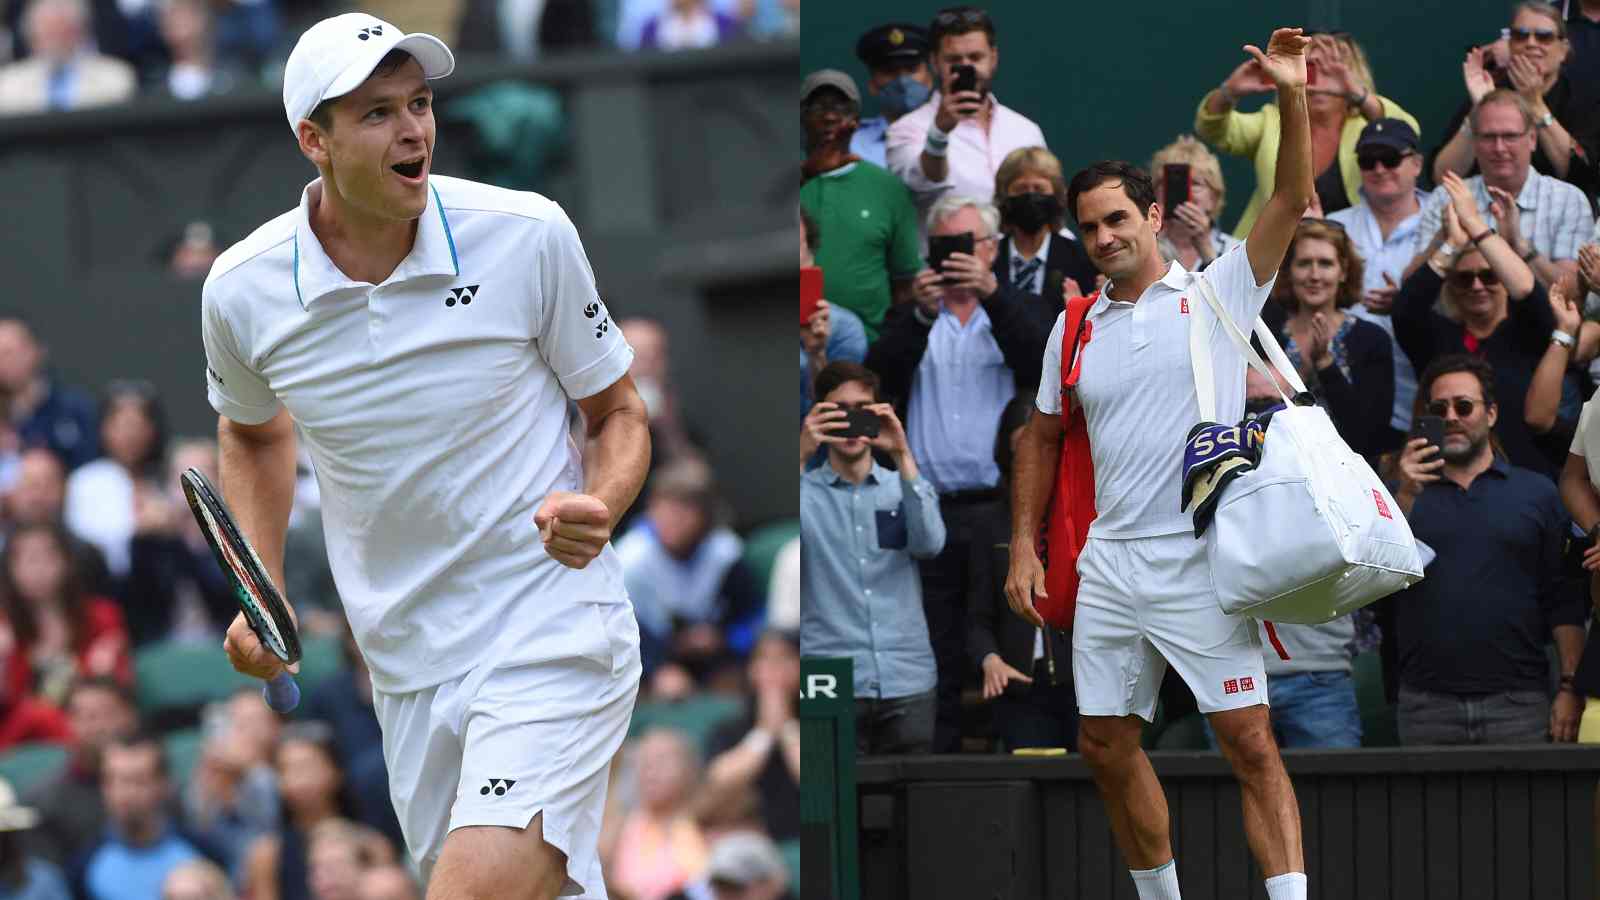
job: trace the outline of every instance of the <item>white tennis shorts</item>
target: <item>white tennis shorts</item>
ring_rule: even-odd
[[[607,898],[597,849],[611,761],[625,738],[634,707],[641,672],[638,629],[629,604],[589,604],[581,609],[605,634],[610,649],[565,659],[501,667],[490,662],[448,682],[414,692],[391,695],[374,689],[374,706],[381,725],[392,799],[407,845],[427,881],[449,832],[459,827],[487,825],[525,829],[541,811],[543,839],[567,855],[567,879],[561,897]]]
[[[1123,716],[1134,714],[1152,722],[1160,685],[1169,662],[1193,691],[1202,714],[1267,703],[1267,687],[1259,635],[1253,619],[1227,616],[1221,611],[1213,587],[1204,544],[1187,533],[1135,539],[1090,538],[1077,564],[1080,581],[1072,633],[1073,669],[1079,713],[1085,716]]]

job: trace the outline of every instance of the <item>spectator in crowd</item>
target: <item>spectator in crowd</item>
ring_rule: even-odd
[[[100,842],[81,858],[73,874],[76,893],[86,900],[123,900],[136,897],[159,897],[166,878],[176,867],[203,856],[195,843],[183,834],[167,811],[171,793],[170,774],[165,749],[160,739],[146,732],[114,739],[104,750],[102,792],[107,815],[105,832]]]
[[[1350,308],[1348,314],[1382,327],[1389,336],[1394,364],[1395,403],[1388,424],[1393,433],[1383,438],[1385,447],[1398,447],[1411,427],[1411,412],[1416,390],[1415,370],[1395,339],[1392,313],[1394,298],[1405,269],[1415,252],[1416,236],[1421,220],[1421,203],[1427,196],[1416,187],[1421,165],[1416,132],[1404,120],[1387,118],[1369,123],[1362,131],[1355,148],[1361,176],[1360,200],[1354,206],[1327,215],[1329,220],[1342,226],[1363,263],[1362,302]]]
[[[438,4],[436,23],[419,22],[414,11],[419,4],[402,1],[393,13],[370,9],[380,18],[389,21],[404,21],[409,31],[433,34],[461,53],[480,54],[502,54],[517,62],[530,62],[549,54],[592,47],[597,43],[596,24],[596,4],[581,0],[458,0],[460,9],[452,15],[451,4]],[[459,26],[458,36],[452,41],[451,33]]]
[[[223,248],[218,245],[216,231],[208,221],[196,220],[187,223],[171,242],[163,247],[162,258],[166,261],[169,273],[180,279],[194,281],[204,279]],[[184,2],[199,2],[199,0],[184,0]]]
[[[1075,692],[1072,679],[1070,633],[1035,626],[1013,612],[1005,598],[1003,580],[1006,573],[1009,543],[990,549],[995,560],[996,588],[973,598],[968,644],[970,654],[982,676],[982,698],[994,704],[994,728],[1002,749],[1009,752],[1024,748],[1076,748],[1077,712]],[[1017,442],[1032,410],[1032,396],[1023,393],[1008,403],[1001,419],[995,447],[996,459],[1008,491]],[[1044,375],[1059,379],[1059,373]]]
[[[650,478],[644,515],[616,543],[616,550],[640,626],[646,673],[651,672],[668,658],[687,667],[703,681],[721,677],[723,668],[748,653],[765,600],[762,588],[742,560],[743,541],[722,522],[722,505],[710,466],[702,459],[686,456],[666,465]]]
[[[75,470],[68,479],[64,519],[73,532],[96,545],[105,556],[113,579],[125,579],[130,569],[130,544],[136,528],[136,495],[141,491],[161,491],[157,486],[164,472],[166,445],[165,411],[153,385],[143,381],[117,380],[108,385],[102,405],[98,434],[105,456]]]
[[[888,168],[909,187],[919,210],[926,211],[946,193],[972,197],[990,196],[999,164],[1016,148],[1047,145],[1041,130],[1033,121],[1000,103],[992,89],[1000,56],[995,27],[986,10],[973,6],[955,6],[938,11],[928,29],[938,89],[928,101],[892,124],[887,139]],[[977,76],[972,90],[953,90],[957,78],[969,66]]]
[[[18,651],[25,656],[37,693],[54,703],[64,702],[73,678],[110,675],[125,683],[132,682],[132,664],[127,630],[121,609],[109,599],[87,593],[81,573],[73,568],[68,535],[59,526],[33,525],[16,529],[0,553],[0,611],[14,632]]]
[[[1324,215],[1349,207],[1358,198],[1361,183],[1355,144],[1367,122],[1396,117],[1419,131],[1417,120],[1393,101],[1378,94],[1363,51],[1348,35],[1315,35],[1306,59],[1317,64],[1318,84],[1307,88],[1313,143],[1313,163],[1319,206]],[[1248,234],[1273,188],[1280,132],[1278,104],[1269,101],[1257,112],[1243,113],[1235,107],[1242,97],[1272,92],[1273,86],[1253,60],[1238,66],[1221,85],[1203,97],[1193,125],[1198,136],[1227,154],[1252,158],[1257,180],[1256,189],[1232,234]]]
[[[99,456],[98,417],[92,399],[82,391],[59,380],[45,369],[47,354],[28,322],[15,313],[0,313],[0,394],[8,395],[11,421],[23,446],[44,446],[55,452],[70,471]]]
[[[279,825],[279,801],[275,775],[270,767],[262,764],[263,745],[270,748],[279,730],[279,717],[264,704],[259,691],[253,688],[238,689],[210,723],[202,744],[196,768],[181,797],[184,820],[190,832],[215,849],[231,872],[239,869],[252,843],[264,834],[275,831]]]
[[[1533,117],[1531,164],[1536,172],[1572,183],[1590,199],[1600,188],[1600,112],[1592,90],[1578,87],[1564,68],[1572,50],[1560,10],[1546,2],[1522,2],[1515,5],[1509,31],[1509,57],[1505,68],[1489,68],[1490,52],[1481,46],[1468,50],[1462,69],[1467,96],[1443,131],[1450,137],[1433,152],[1429,168],[1436,183],[1448,171],[1465,177],[1476,174],[1482,162],[1477,156],[1490,148],[1481,147],[1476,127],[1468,124],[1469,114],[1494,90],[1509,90],[1521,98]]]
[[[1538,119],[1521,95],[1509,89],[1494,89],[1476,103],[1469,117],[1479,173],[1464,180],[1479,212],[1504,209],[1505,215],[1496,214],[1496,230],[1510,243],[1514,253],[1532,269],[1539,282],[1547,287],[1566,273],[1576,271],[1578,248],[1593,229],[1596,222],[1584,192],[1571,184],[1533,170],[1531,160],[1537,145]],[[1453,199],[1446,189],[1448,172],[1440,174],[1440,183],[1424,204],[1413,268],[1420,266],[1437,245],[1429,243],[1439,231],[1444,209]]]
[[[277,782],[282,803],[278,833],[259,837],[248,850],[240,890],[254,900],[312,900],[309,882],[309,839],[318,825],[331,820],[353,818],[353,801],[332,740],[332,733],[325,723],[308,721],[286,727],[276,750]]]
[[[792,900],[794,894],[788,890],[789,872],[780,850],[768,836],[754,831],[738,831],[722,837],[712,845],[703,886],[706,890],[693,895],[697,900]],[[686,892],[681,897],[691,896]]]
[[[235,895],[224,871],[214,863],[203,859],[197,859],[180,865],[170,871],[163,885],[160,900],[235,900]]]
[[[1505,237],[1488,227],[1465,182],[1451,172],[1440,189],[1453,199],[1445,208],[1442,224],[1427,246],[1426,262],[1403,282],[1393,304],[1396,338],[1416,369],[1423,370],[1437,357],[1464,352],[1481,357],[1493,367],[1502,405],[1493,428],[1510,463],[1555,477],[1556,463],[1526,425],[1523,406],[1531,377],[1556,325],[1545,290]],[[1505,223],[1516,216],[1514,201],[1497,200],[1494,213],[1506,233]],[[1443,296],[1452,317],[1435,311],[1435,303]]]
[[[134,497],[134,530],[129,546],[130,569],[121,594],[135,648],[163,640],[208,641],[223,635],[239,609],[233,588],[217,562],[182,494],[180,476],[191,467],[202,472],[215,483],[218,479],[217,445],[213,439],[187,439],[175,444],[167,477],[160,486],[137,486]]]
[[[308,860],[310,896],[315,900],[359,900],[360,881],[364,872],[377,864],[393,864],[393,850],[379,834],[368,828],[343,819],[334,819],[321,822],[309,835]]]
[[[798,535],[782,545],[775,557],[772,575],[768,588],[767,624],[769,628],[798,633],[800,622],[801,596],[801,540]]]
[[[0,525],[9,528],[25,525],[51,525],[64,528],[64,509],[67,473],[55,452],[42,446],[23,449],[18,458],[17,474],[9,492],[0,498]],[[112,592],[109,574],[104,557],[98,548],[68,531],[68,536],[73,567],[84,576],[86,588],[97,594],[107,595]],[[6,537],[6,532],[0,532],[0,543]]]
[[[827,275],[826,291],[833,307],[849,310],[863,321],[869,341],[876,340],[888,309],[911,298],[911,280],[921,266],[915,208],[905,187],[897,179],[875,166],[863,165],[849,149],[849,142],[859,116],[860,96],[852,78],[836,70],[826,69],[811,73],[802,84],[801,108],[807,155],[802,167],[801,205],[824,237],[814,246],[815,262]]]
[[[1012,151],[1001,164],[996,176],[993,203],[1000,210],[1004,235],[1000,241],[993,266],[996,279],[1020,292],[1042,298],[1042,302],[1029,302],[1027,307],[1047,334],[1067,298],[1094,289],[1098,274],[1080,243],[1061,235],[1065,214],[1066,185],[1059,160],[1044,147],[1028,147]]]
[[[882,168],[887,168],[886,150],[888,127],[897,119],[926,102],[932,93],[933,77],[928,64],[929,50],[926,28],[901,22],[875,26],[859,38],[855,49],[856,55],[868,71],[867,92],[878,99],[880,115],[861,120],[850,143],[850,152]]]
[[[801,433],[801,458],[808,459],[818,447],[826,447],[827,463],[801,475],[800,496],[802,552],[801,650],[806,655],[852,658],[858,751],[866,754],[928,752],[934,734],[936,669],[914,560],[935,557],[945,544],[945,531],[934,486],[922,477],[893,406],[880,401],[877,375],[856,363],[834,362],[818,374],[814,393],[821,398],[808,416]],[[849,411],[865,411],[878,416],[878,436],[838,436]],[[898,476],[873,459],[873,449],[890,455]]]
[[[1560,0],[1555,5],[1562,10],[1572,51],[1567,66],[1567,75],[1571,83],[1592,100],[1600,98],[1596,89],[1600,87],[1600,0]]]
[[[1189,135],[1181,135],[1174,142],[1158,150],[1151,160],[1149,170],[1153,178],[1159,203],[1167,210],[1165,167],[1169,165],[1185,165],[1189,167],[1189,198],[1172,209],[1172,214],[1164,218],[1158,242],[1164,257],[1169,257],[1189,271],[1199,271],[1240,242],[1217,225],[1216,216],[1225,206],[1226,190],[1220,162],[1200,141]]]
[[[1600,399],[1592,398],[1583,406],[1571,447],[1560,476],[1559,488],[1564,507],[1584,537],[1572,540],[1582,551],[1583,580],[1593,598],[1600,585],[1600,514],[1600,413],[1596,412]],[[1574,689],[1584,702],[1577,741],[1581,743],[1600,743],[1600,652],[1592,645],[1600,639],[1600,629],[1591,628],[1573,682]]]
[[[1435,448],[1422,437],[1411,439],[1399,461],[1399,483],[1395,498],[1418,539],[1437,553],[1423,581],[1385,601],[1385,639],[1392,642],[1393,673],[1398,684],[1398,726],[1403,744],[1528,743],[1575,740],[1582,707],[1572,683],[1583,650],[1586,600],[1581,582],[1567,574],[1562,557],[1571,521],[1551,480],[1511,464],[1496,452],[1489,435],[1498,415],[1496,373],[1487,361],[1457,353],[1437,359],[1424,370],[1419,387],[1427,412],[1446,419],[1444,446]],[[1547,638],[1554,641],[1560,660],[1561,688],[1552,704],[1548,691]]]
[[[72,738],[66,763],[60,771],[32,787],[23,798],[40,813],[39,828],[28,835],[36,850],[46,858],[63,865],[77,858],[101,836],[106,818],[102,787],[103,756],[108,745],[133,735],[140,724],[131,690],[113,678],[99,677],[76,681],[66,703]]]
[[[0,114],[24,114],[79,109],[121,102],[133,95],[137,81],[133,68],[123,61],[102,55],[95,50],[90,10],[87,0],[30,0],[24,15],[23,28],[32,54],[29,58],[0,67]]]
[[[801,751],[797,705],[800,677],[799,651],[791,635],[775,631],[765,631],[752,653],[747,670],[751,698],[743,715],[718,727],[709,740],[710,763],[707,769],[705,804],[713,808],[721,805],[746,790],[755,789],[759,792],[761,815],[766,831],[777,840],[799,839],[799,794]]]
[[[246,80],[246,76],[233,61],[218,58],[215,51],[213,6],[208,0],[164,0],[159,15],[159,29],[171,63],[151,72],[148,88],[158,95],[185,101],[195,100],[232,91]]]
[[[320,684],[310,686],[301,714],[304,718],[325,722],[331,727],[340,762],[350,781],[360,821],[378,829],[398,846],[404,843],[388,792],[388,775],[383,752],[381,731],[374,708],[370,673],[346,621],[340,635],[343,667]]]
[[[1526,395],[1523,422],[1547,449],[1557,442],[1571,446],[1581,417],[1582,404],[1580,380],[1577,367],[1594,359],[1600,347],[1600,324],[1583,322],[1579,281],[1576,275],[1566,275],[1549,289],[1549,301],[1556,326],[1534,371]]]
[[[638,778],[638,805],[622,820],[607,869],[610,880],[635,900],[663,900],[704,873],[708,854],[707,844],[690,808],[701,777],[700,764],[690,740],[682,733],[658,727],[639,738],[635,748]]]
[[[656,320],[638,317],[620,319],[618,325],[635,354],[629,372],[647,409],[652,446],[652,471],[666,463],[686,455],[700,455],[702,442],[684,416],[671,374],[670,337],[665,327]]]
[[[732,17],[713,9],[709,0],[669,0],[667,9],[645,23],[640,40],[640,49],[671,51],[707,48],[732,41],[741,35],[740,23]]]
[[[824,299],[819,299],[816,310],[801,327],[801,418],[810,408],[812,400],[810,392],[815,376],[830,360],[844,360],[858,363],[864,360],[868,347],[868,340],[864,324],[857,314],[842,307],[835,307]],[[803,207],[797,207],[800,226],[800,265],[802,269],[817,266],[815,255],[820,239],[820,232],[815,220]]]
[[[26,833],[37,827],[40,817],[36,810],[20,804],[11,785],[0,778],[0,900],[71,900],[72,895],[61,871],[55,864],[31,852],[25,839]]]
[[[376,865],[368,869],[362,874],[357,893],[358,900],[422,900],[416,881],[407,871],[398,865]]]
[[[1390,339],[1380,327],[1345,312],[1360,303],[1364,267],[1343,227],[1325,220],[1302,219],[1279,280],[1278,307],[1268,307],[1265,317],[1273,324],[1286,354],[1309,386],[1325,404],[1341,436],[1355,451],[1375,461],[1380,452],[1399,446],[1389,442],[1394,390],[1393,352]]]
[[[914,283],[916,302],[893,312],[881,340],[870,349],[867,365],[881,376],[887,396],[905,401],[907,431],[918,468],[938,493],[947,535],[939,556],[922,562],[923,596],[929,632],[938,664],[938,712],[933,752],[956,752],[960,742],[960,695],[968,676],[966,599],[993,589],[991,547],[1006,540],[1005,500],[993,451],[1001,413],[1016,393],[1030,393],[1038,383],[1050,318],[1029,314],[1028,306],[1039,302],[996,278],[993,270],[999,214],[990,204],[957,195],[947,195],[929,213],[930,236],[971,235],[973,254],[953,253],[940,272],[924,269]]]
[[[72,737],[69,720],[54,704],[39,697],[29,691],[30,676],[24,651],[18,644],[14,630],[8,622],[0,620],[0,670],[4,679],[0,684],[0,751],[25,743],[68,743]]]

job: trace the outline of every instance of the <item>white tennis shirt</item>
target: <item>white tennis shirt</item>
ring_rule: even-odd
[[[350,280],[332,263],[309,226],[309,185],[299,207],[268,222],[219,257],[204,284],[202,307],[209,401],[220,414],[243,424],[259,424],[288,408],[315,463],[332,574],[376,687],[391,694],[418,690],[462,674],[484,661],[514,664],[584,655],[610,666],[609,645],[597,604],[628,603],[619,563],[610,545],[583,571],[562,566],[545,553],[532,517],[550,492],[582,490],[582,459],[566,428],[568,401],[594,395],[623,377],[634,356],[602,302],[575,227],[557,204],[545,197],[434,175],[412,251],[382,285]]]
[[[1180,510],[1182,451],[1190,429],[1200,420],[1187,329],[1198,313],[1209,328],[1218,415],[1221,423],[1236,423],[1243,415],[1245,399],[1245,363],[1197,291],[1191,289],[1190,274],[1173,262],[1165,276],[1148,287],[1136,303],[1109,300],[1110,281],[1086,316],[1092,325],[1089,341],[1083,345],[1077,395],[1084,408],[1094,466],[1097,516],[1088,530],[1090,537],[1124,539],[1193,532],[1192,518]],[[1213,262],[1204,272],[1230,317],[1246,332],[1258,317],[1276,279],[1257,287],[1242,241]],[[1064,313],[1059,315],[1047,343],[1036,407],[1046,414],[1062,413],[1060,373]]]

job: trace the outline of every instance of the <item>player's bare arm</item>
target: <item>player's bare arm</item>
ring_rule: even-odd
[[[1273,32],[1265,53],[1252,44],[1243,49],[1254,57],[1260,69],[1276,86],[1281,125],[1281,137],[1273,192],[1248,236],[1246,248],[1257,286],[1264,284],[1276,274],[1292,240],[1299,221],[1315,195],[1310,129],[1306,90],[1306,49],[1311,42],[1299,28],[1279,28]]]
[[[258,425],[247,425],[219,416],[218,433],[220,488],[246,538],[256,550],[264,567],[280,588],[284,585],[284,544],[293,499],[296,468],[296,441],[292,419],[287,411],[281,409],[273,419]],[[263,647],[240,613],[230,625],[224,646],[234,667],[245,674],[268,680],[284,670],[284,663]]]
[[[1008,574],[1005,587],[1009,605],[1018,615],[1037,626],[1043,626],[1043,621],[1034,607],[1034,598],[1045,596],[1045,572],[1035,550],[1038,525],[1048,504],[1054,486],[1063,433],[1062,416],[1047,414],[1035,409],[1023,430],[1014,462],[1012,498],[1012,524]]]
[[[638,495],[647,474],[651,451],[647,411],[630,376],[625,373],[619,380],[597,394],[577,401],[584,415],[591,458],[585,463],[586,479],[583,495],[560,491],[547,496],[534,520],[550,556],[570,568],[582,569],[599,554],[610,539],[613,528]]]

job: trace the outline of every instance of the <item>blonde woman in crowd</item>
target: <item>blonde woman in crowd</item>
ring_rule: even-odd
[[[1219,159],[1192,135],[1181,135],[1173,142],[1157,151],[1151,160],[1149,170],[1154,183],[1158,202],[1164,211],[1168,208],[1164,172],[1167,165],[1187,165],[1190,171],[1188,200],[1177,205],[1171,216],[1165,219],[1158,241],[1162,254],[1190,271],[1199,271],[1240,242],[1220,228],[1215,219],[1225,206],[1226,188]]]

